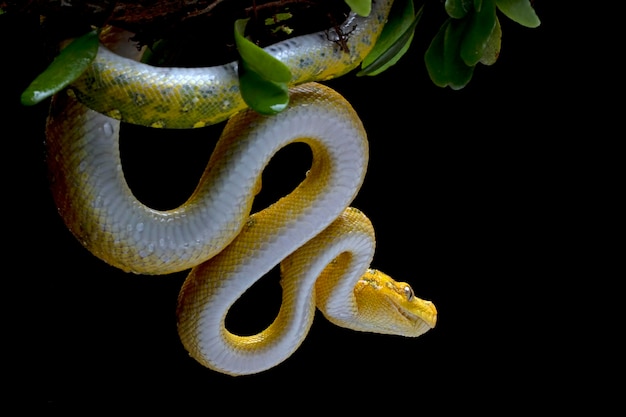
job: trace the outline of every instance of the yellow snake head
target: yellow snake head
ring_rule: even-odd
[[[437,317],[437,311],[433,303],[419,298],[415,295],[410,285],[403,282],[397,282],[385,273],[369,268],[354,288],[354,293],[362,328],[358,330],[387,334],[392,334],[413,337],[419,336],[435,326]]]

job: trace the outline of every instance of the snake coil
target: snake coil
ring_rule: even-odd
[[[362,331],[418,337],[436,324],[435,305],[414,295],[411,287],[369,267],[375,251],[374,228],[362,212],[349,206],[362,185],[368,161],[368,142],[363,126],[352,106],[338,93],[316,82],[345,74],[357,65],[373,45],[384,25],[392,0],[375,1],[369,18],[350,16],[344,24],[353,27],[346,51],[322,33],[301,36],[266,49],[291,67],[294,77],[288,109],[274,116],[263,116],[245,107],[238,91],[236,63],[210,68],[154,68],[123,57],[102,46],[94,63],[81,79],[53,98],[46,129],[48,160],[53,196],[67,227],[87,249],[106,262],[126,271],[144,274],[164,274],[191,269],[178,297],[178,332],[185,347],[197,361],[214,370],[233,375],[256,373],[272,367],[287,359],[303,341],[311,325],[316,305],[336,325]],[[143,125],[176,128],[198,127],[229,119],[195,191],[182,206],[160,212],[144,205],[136,199],[125,181],[119,154],[120,120]],[[229,309],[248,288],[280,262],[283,302],[274,323],[252,337],[237,335],[227,330],[224,322]],[[292,192],[259,213],[249,214],[263,169],[280,149],[295,141],[309,144],[314,158],[306,179]]]

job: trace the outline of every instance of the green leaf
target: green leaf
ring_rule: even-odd
[[[473,9],[473,0],[446,0],[445,5],[445,9],[448,15],[453,18],[460,19],[466,16],[469,11]]]
[[[456,90],[463,88],[468,84],[473,75],[474,66],[468,66],[460,57],[459,52],[461,41],[468,23],[467,19],[460,20],[456,19],[448,18],[441,27],[431,42],[424,56],[426,67],[430,77],[434,84],[440,87],[444,87],[448,86]]]
[[[249,19],[240,19],[235,22],[235,42],[240,55],[243,61],[245,61],[249,69],[256,72],[262,77],[272,81],[286,83],[291,80],[292,75],[288,67],[280,61],[255,44],[244,37],[245,27]]]
[[[393,65],[407,52],[413,39],[415,29],[423,13],[423,4],[416,15],[412,0],[408,0],[403,8],[397,7],[392,8],[388,21],[385,25],[380,36],[372,50],[365,58],[362,63],[362,70],[355,75],[360,76],[368,75],[371,76],[379,74]]]
[[[167,38],[157,40],[148,48],[146,48],[140,59],[140,62],[153,66],[158,66],[165,67],[174,65],[182,48],[180,40]]]
[[[258,112],[265,115],[270,115],[278,113],[286,108],[289,102],[289,91],[286,83],[282,83],[270,81],[263,77],[257,72],[248,67],[244,60],[239,67],[239,80],[241,93],[242,97],[248,106]]]
[[[361,16],[369,16],[371,9],[371,0],[345,0],[345,3],[350,7],[352,11]]]
[[[241,57],[239,68],[239,79],[241,95],[243,99],[249,107],[262,114],[270,115],[278,113],[287,107],[289,100],[288,84],[291,80],[292,76],[288,67],[265,51],[244,37],[245,25],[249,19],[240,19],[235,22],[235,42]]]
[[[62,50],[45,70],[34,79],[21,95],[21,103],[25,105],[34,105],[57,93],[77,79],[93,61],[96,56],[99,44],[98,31],[93,30],[75,39]]]
[[[510,19],[526,27],[535,28],[540,25],[540,20],[538,17],[529,0],[496,0],[496,5],[501,12]]]
[[[469,24],[461,42],[460,52],[460,56],[468,66],[473,66],[477,64],[482,57],[488,41],[496,25],[496,9],[495,0],[475,0],[475,10],[465,19],[469,19]]]
[[[291,19],[293,17],[292,13],[288,12],[283,12],[281,13],[277,13],[272,16],[273,17],[267,18],[266,18],[264,22],[265,26],[271,26],[279,22],[280,22]]]
[[[491,65],[496,62],[500,52],[501,45],[501,41],[502,33],[500,24],[498,19],[496,16],[496,25],[489,39],[488,40],[482,56],[479,62],[484,65]]]

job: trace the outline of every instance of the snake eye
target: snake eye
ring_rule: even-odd
[[[405,285],[403,289],[406,297],[407,299],[407,301],[412,301],[412,300],[414,297],[414,293],[412,289],[409,285]]]

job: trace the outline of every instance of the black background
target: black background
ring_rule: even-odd
[[[357,78],[352,74],[329,83],[351,102],[365,123],[370,142],[370,164],[364,185],[353,204],[370,216],[377,233],[377,252],[372,266],[412,285],[418,296],[434,301],[439,311],[438,327],[417,339],[364,334],[335,327],[318,314],[307,340],[291,358],[273,369],[257,375],[234,378],[204,369],[186,354],[176,334],[175,315],[176,298],[185,273],[155,278],[125,274],[92,257],[69,233],[58,216],[47,187],[43,140],[46,105],[23,109],[18,102],[19,94],[44,65],[39,40],[17,20],[2,16],[3,126],[3,163],[5,238],[5,279],[12,284],[2,293],[5,303],[5,346],[11,350],[5,366],[12,370],[10,384],[24,404],[59,410],[73,409],[158,410],[164,406],[191,407],[209,413],[240,411],[260,410],[287,414],[331,410],[338,404],[354,414],[379,409],[392,413],[448,412],[453,410],[498,411],[502,404],[518,409],[553,395],[551,382],[560,371],[559,356],[533,328],[537,321],[558,327],[558,317],[535,313],[551,302],[537,289],[560,268],[554,258],[568,219],[561,198],[579,181],[564,167],[574,144],[561,142],[558,133],[565,121],[576,117],[574,102],[578,93],[563,85],[564,68],[572,68],[567,46],[572,40],[552,2],[535,1],[535,7],[543,25],[535,29],[524,28],[502,17],[503,35],[500,59],[491,67],[478,66],[471,84],[459,92],[433,86],[423,65],[423,53],[444,16],[430,3],[411,49],[399,64],[378,77]],[[218,131],[152,135],[151,131],[126,127],[121,138],[128,180],[138,196],[163,207],[176,204],[193,188]],[[307,151],[296,147],[281,152],[268,168],[257,208],[290,189],[306,168]],[[235,307],[233,325],[257,327],[271,319],[279,293],[276,277],[267,276]],[[518,382],[524,376],[543,382],[519,391]],[[536,374],[536,358],[552,363]]]

